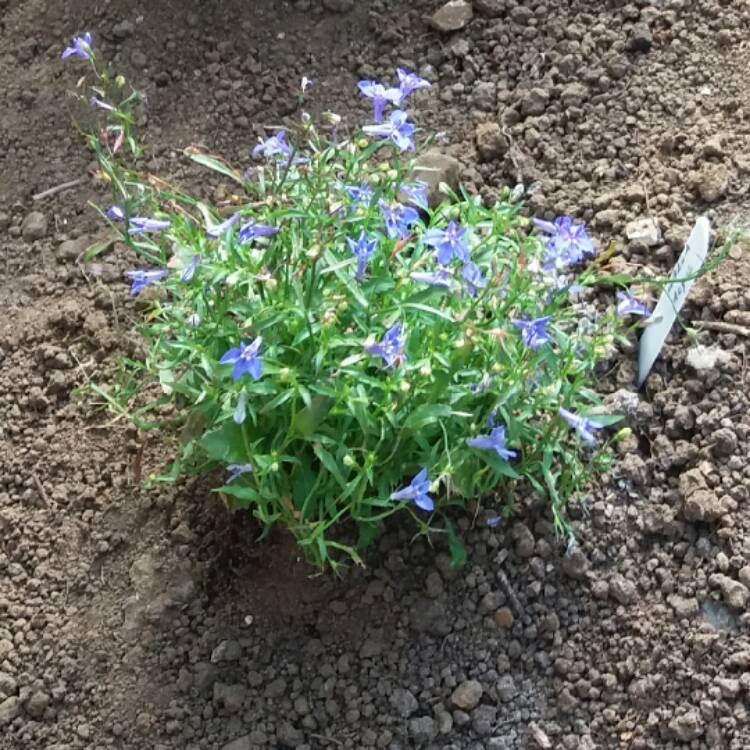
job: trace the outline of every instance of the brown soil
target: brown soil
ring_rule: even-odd
[[[159,467],[165,455],[155,435],[143,435],[75,393],[86,382],[117,383],[117,356],[139,354],[132,323],[137,316],[121,274],[133,261],[119,248],[86,265],[79,255],[100,229],[88,199],[104,199],[71,119],[68,96],[80,72],[58,58],[73,32],[91,30],[97,47],[149,95],[143,130],[152,170],[195,185],[205,176],[180,155],[189,143],[201,143],[243,163],[262,128],[296,116],[298,81],[312,77],[319,105],[358,119],[367,112],[353,91],[358,77],[391,76],[396,64],[418,70],[436,83],[417,109],[418,120],[427,130],[442,131],[445,150],[460,158],[465,184],[490,198],[501,185],[524,182],[535,213],[572,213],[590,223],[602,244],[618,241],[618,262],[663,271],[673,262],[696,216],[705,213],[718,225],[748,218],[750,5],[718,0],[567,0],[474,0],[474,18],[458,31],[442,34],[427,23],[440,0],[296,0],[175,0],[171,2],[0,0],[0,230],[3,234],[0,350],[0,748],[252,749],[257,748],[747,748],[750,744],[746,697],[750,688],[750,408],[746,364],[750,309],[748,258],[738,246],[724,265],[697,285],[684,314],[717,361],[697,363],[688,338],[676,332],[643,391],[617,469],[598,484],[576,521],[581,544],[567,556],[540,508],[529,508],[509,527],[493,531],[464,524],[470,564],[456,575],[443,554],[395,528],[385,535],[366,568],[336,582],[314,574],[283,535],[258,543],[245,520],[229,517],[201,483],[146,489],[137,480]],[[630,221],[653,218],[658,229],[652,246],[627,240]],[[632,390],[632,355],[625,353],[606,388]],[[83,183],[39,202],[32,195],[78,177]],[[716,331],[715,322],[734,324],[736,331]]]

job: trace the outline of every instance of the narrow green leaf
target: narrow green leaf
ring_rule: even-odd
[[[245,181],[241,175],[220,158],[197,151],[194,147],[188,147],[183,153],[197,163],[221,174],[244,186]]]

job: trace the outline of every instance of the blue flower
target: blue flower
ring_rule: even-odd
[[[358,239],[346,238],[350,248],[357,260],[356,278],[360,280],[364,277],[369,260],[373,255],[378,242],[376,238],[369,239],[363,230]]]
[[[361,183],[358,185],[345,185],[344,190],[350,197],[355,204],[365,204],[369,205],[374,195],[374,192],[372,187],[366,183]]]
[[[246,417],[246,403],[247,399],[246,392],[242,391],[239,396],[238,401],[233,414],[233,421],[237,424],[242,424]]]
[[[257,223],[255,220],[251,219],[240,228],[237,241],[241,245],[249,242],[258,237],[266,236],[274,234],[278,232],[278,228]]]
[[[451,219],[446,229],[433,228],[426,231],[423,237],[423,242],[437,249],[437,260],[440,265],[448,265],[455,256],[465,263],[469,260],[469,249],[465,239],[467,230]]]
[[[505,448],[505,426],[495,426],[488,436],[482,436],[474,438],[467,438],[466,443],[471,447],[487,450],[495,450],[500,457],[506,461],[517,456],[517,452]]]
[[[189,262],[185,266],[182,271],[180,278],[182,282],[187,282],[191,281],[195,274],[196,269],[200,265],[201,259],[200,254],[194,254]]]
[[[412,480],[408,486],[391,494],[390,499],[399,501],[402,500],[411,500],[421,509],[431,513],[434,509],[434,503],[429,494],[430,482],[428,478],[427,469],[423,468]]]
[[[407,183],[403,183],[400,187],[400,191],[414,204],[425,210],[428,208],[428,200],[427,195],[428,185],[425,181],[417,179],[413,182]]]
[[[558,265],[571,265],[579,262],[587,256],[595,256],[595,250],[593,242],[588,235],[583,224],[574,224],[572,218],[567,216],[559,217],[552,223],[534,218],[534,224],[546,235],[545,242],[547,250],[542,264],[548,271]]]
[[[73,55],[86,59],[90,59],[92,52],[92,38],[91,33],[87,32],[80,36],[73,37],[71,45],[65,48],[62,54],[62,59],[66,59]]]
[[[141,217],[131,217],[129,221],[128,234],[135,235],[145,232],[159,231],[168,228],[171,224],[169,220],[163,220]]]
[[[447,269],[440,269],[436,272],[414,272],[410,273],[410,278],[417,282],[440,287],[451,288],[453,284],[453,278]]]
[[[546,325],[550,321],[552,316],[546,316],[531,320],[525,320],[515,319],[510,321],[521,331],[523,343],[530,348],[537,349],[550,340],[549,334],[546,330]]]
[[[214,225],[208,225],[206,228],[206,234],[215,238],[219,237],[239,220],[240,215],[237,211],[221,223]]]
[[[239,380],[246,372],[253,380],[257,380],[261,377],[263,370],[263,362],[261,358],[258,354],[263,338],[259,336],[249,344],[241,343],[239,347],[235,347],[228,350],[219,361],[220,364],[233,364],[232,377],[234,381]]]
[[[467,290],[470,296],[475,296],[478,290],[487,286],[487,280],[482,273],[480,269],[476,264],[469,260],[465,262],[462,268],[462,276],[467,284]]]
[[[115,221],[121,221],[125,219],[125,214],[123,210],[119,206],[113,205],[107,210],[105,214],[110,220]]]
[[[230,473],[226,481],[226,485],[237,479],[241,474],[252,472],[253,468],[252,464],[246,463],[248,464],[231,464],[227,466],[227,469]]]
[[[414,125],[408,121],[408,117],[407,113],[401,110],[394,110],[389,116],[388,121],[375,125],[363,126],[363,131],[368,135],[373,135],[391,139],[396,146],[402,151],[412,150],[416,147],[411,137],[416,129]]]
[[[397,88],[387,88],[379,82],[367,80],[363,80],[358,82],[357,86],[361,93],[368,98],[372,99],[373,105],[373,118],[376,123],[382,123],[385,108],[389,103],[394,104],[399,104],[402,97],[402,91]]]
[[[617,307],[617,315],[623,317],[630,315],[638,315],[646,317],[650,316],[651,312],[644,304],[634,298],[632,290],[629,290],[627,294],[618,291],[616,295],[619,301]]]
[[[405,357],[404,350],[405,338],[402,334],[402,327],[400,323],[397,323],[386,332],[381,342],[364,346],[366,352],[381,357],[385,360],[387,367],[392,368],[401,362]]]
[[[164,269],[134,269],[125,272],[125,276],[130,279],[132,283],[130,292],[131,296],[135,296],[145,287],[151,284],[159,281],[168,275],[168,271]]]
[[[573,413],[561,407],[560,406],[558,413],[576,432],[586,444],[593,445],[596,443],[596,437],[592,431],[602,429],[604,425],[589,419]]]
[[[390,239],[405,238],[409,232],[409,225],[413,223],[419,219],[419,214],[414,208],[406,206],[398,202],[388,203],[381,199],[378,204],[385,221],[386,234]]]
[[[252,153],[253,157],[263,156],[267,158],[274,156],[281,155],[281,158],[291,156],[292,148],[286,141],[286,130],[280,130],[274,135],[265,140],[260,139],[258,144],[253,148]]]
[[[432,87],[426,79],[420,77],[414,73],[401,68],[397,68],[396,72],[399,79],[399,88],[401,95],[399,104],[417,89]]]

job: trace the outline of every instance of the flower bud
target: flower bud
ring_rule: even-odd
[[[494,362],[491,366],[491,370],[494,374],[498,374],[501,372],[502,368],[500,364],[496,362]]]
[[[410,391],[411,387],[410,383],[407,381],[401,381],[399,384],[399,389],[403,392],[405,393]]]
[[[398,178],[399,174],[397,170],[392,168],[387,171],[386,175],[390,181],[395,182]]]
[[[617,432],[613,437],[613,442],[619,442],[628,438],[632,436],[633,433],[631,427],[624,427]]]
[[[125,86],[126,80],[124,76],[120,75],[116,76],[116,77],[114,82],[116,87],[119,89],[123,88]]]
[[[281,382],[285,383],[290,381],[292,372],[290,368],[284,367],[279,371],[279,375]]]
[[[359,148],[363,149],[367,148],[368,144],[368,140],[363,137],[356,140],[356,144]]]
[[[350,468],[356,466],[356,462],[354,458],[349,454],[346,454],[343,459],[343,463],[345,466]]]
[[[274,278],[270,278],[266,283],[266,288],[272,293],[276,291],[278,287],[278,283],[276,279]]]
[[[278,472],[279,470],[279,463],[275,460],[270,466],[270,471],[273,472]]]
[[[428,362],[426,363],[425,363],[421,366],[419,371],[423,376],[428,377],[432,374],[431,364]]]
[[[455,341],[454,345],[456,349],[462,348],[465,344],[465,340],[462,338],[460,338]]]

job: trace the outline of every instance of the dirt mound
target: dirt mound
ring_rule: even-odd
[[[306,74],[321,107],[365,119],[368,103],[355,100],[354,84],[359,77],[392,76],[396,64],[414,69],[435,83],[421,98],[416,120],[461,161],[464,182],[490,199],[502,185],[524,183],[533,212],[572,214],[591,223],[601,242],[618,241],[617,263],[648,270],[669,267],[698,213],[718,222],[748,219],[748,4],[713,1],[457,0],[435,21],[441,2],[323,0],[170,2],[0,0],[0,84],[7,104],[0,115],[0,229],[4,237],[0,361],[0,747],[210,749],[303,748],[746,748],[750,743],[746,703],[750,680],[750,467],[750,395],[745,372],[750,315],[748,257],[737,248],[727,263],[697,285],[686,310],[699,342],[675,334],[632,412],[633,439],[620,445],[621,461],[576,512],[580,544],[565,550],[539,508],[523,507],[517,521],[493,531],[462,522],[471,557],[466,570],[452,571],[445,553],[394,528],[383,538],[367,569],[338,582],[315,576],[284,538],[255,544],[252,526],[225,516],[201,483],[143,490],[139,480],[158,469],[165,454],[156,439],[74,397],[76,388],[92,380],[128,388],[114,355],[140,356],[131,321],[136,317],[122,273],[133,261],[119,247],[86,264],[80,253],[101,229],[85,200],[99,197],[63,91],[74,88],[78,70],[59,61],[60,48],[73,33],[89,29],[104,56],[113,58],[149,96],[143,125],[152,170],[194,183],[204,178],[179,152],[195,141],[246,164],[249,148],[264,128],[298,116],[297,82]],[[626,352],[606,381],[616,402],[633,385],[633,357]],[[79,178],[81,183],[36,202],[31,195]]]

